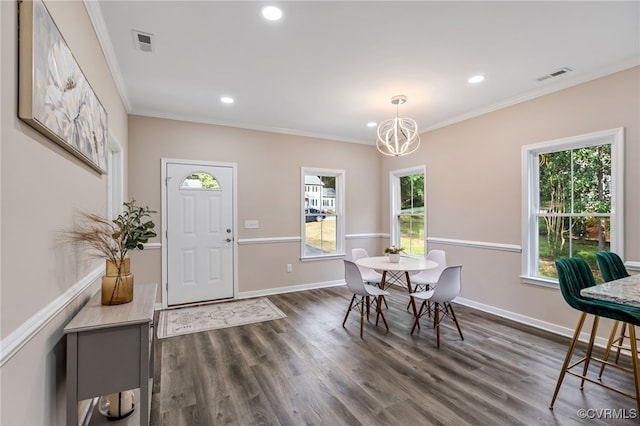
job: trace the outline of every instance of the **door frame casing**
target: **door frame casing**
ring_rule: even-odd
[[[238,261],[237,256],[238,252],[237,247],[238,233],[237,210],[237,163],[216,162],[196,160],[177,159],[169,158],[161,158],[161,230],[162,252],[162,271],[161,275],[162,285],[162,309],[168,308],[168,252],[167,229],[167,168],[169,164],[179,164],[199,166],[230,167],[232,171],[233,186],[232,191],[232,209],[233,231],[232,235],[233,241],[232,249],[233,265],[233,299],[236,299],[238,294]]]

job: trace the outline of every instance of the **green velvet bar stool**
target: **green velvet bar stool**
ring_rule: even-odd
[[[596,259],[604,281],[607,282],[630,276],[622,260],[615,252],[596,252]],[[615,321],[612,328],[608,341],[604,357],[607,361],[612,349],[616,349],[615,363],[618,364],[621,350],[630,350],[630,347],[624,346],[624,340],[630,338],[626,334],[626,323],[622,323],[620,333],[616,339],[616,332],[619,325],[619,321]],[[598,378],[601,378],[606,364],[602,364]]]
[[[561,258],[556,261],[560,290],[566,302],[575,309],[581,311],[581,314],[563,364],[549,408],[552,409],[566,373],[581,378],[580,389],[583,389],[585,380],[622,394],[636,400],[637,407],[640,412],[640,371],[636,339],[635,326],[640,324],[640,308],[583,297],[579,294],[582,289],[596,285],[594,276],[587,262],[578,258]],[[600,317],[608,318],[628,324],[631,337],[632,369],[627,368],[593,356],[593,346]],[[617,368],[633,374],[635,389],[635,395],[628,393],[587,376],[589,364],[591,360]],[[572,358],[583,326],[588,313],[594,316],[592,329],[585,357],[572,363]],[[571,370],[583,363],[582,374]]]

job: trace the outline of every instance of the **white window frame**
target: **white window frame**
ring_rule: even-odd
[[[401,196],[400,179],[402,177],[418,174],[423,174],[424,178],[424,186],[423,191],[425,200],[424,213],[424,223],[423,223],[425,235],[424,242],[424,253],[427,254],[427,217],[426,166],[423,165],[399,170],[390,171],[389,176],[390,200],[390,240],[389,244],[399,246],[400,244],[400,234],[399,223],[397,218],[400,213],[401,207],[400,194]]]
[[[536,260],[538,256],[538,226],[535,213],[539,211],[539,187],[538,156],[542,154],[607,144],[611,144],[611,210],[610,233],[610,251],[615,252],[624,258],[624,128],[615,128],[602,131],[529,145],[522,146],[522,192],[523,196],[522,207],[523,216],[522,221],[522,239],[523,243],[522,262],[522,281],[526,283],[557,287],[559,280],[537,275]]]
[[[123,151],[121,145],[110,135],[108,140],[107,161],[107,218],[114,219],[123,211],[124,193],[124,166]]]
[[[345,256],[345,226],[344,199],[346,175],[344,170],[307,167],[301,167],[301,206],[300,210],[301,224],[301,260],[312,260],[333,259]],[[335,199],[336,233],[336,253],[309,256],[305,254],[306,230],[304,213],[305,207],[305,175],[320,176],[332,176],[336,178],[335,187],[336,194]]]

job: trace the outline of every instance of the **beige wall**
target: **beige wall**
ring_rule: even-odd
[[[526,145],[620,127],[625,127],[625,261],[640,262],[640,101],[640,66],[468,120],[422,135],[422,145],[417,153],[402,159],[385,159],[381,172],[384,177],[391,170],[422,164],[427,166],[427,193],[428,237],[522,246],[521,212],[522,198],[521,147]],[[576,313],[567,306],[558,290],[521,283],[521,254],[515,252],[431,243],[428,247],[447,250],[448,261],[462,264],[464,281],[462,297],[474,302],[563,327],[575,328]],[[388,216],[385,211],[382,230],[388,230]],[[387,194],[385,179],[382,193]],[[388,204],[388,197],[382,200],[384,205]]]
[[[128,192],[144,204],[161,211],[160,161],[161,157],[238,163],[238,222],[257,218],[262,226],[257,230],[239,229],[239,239],[300,236],[300,168],[304,166],[346,170],[347,247],[364,246],[375,254],[387,243],[375,235],[388,232],[388,171],[427,164],[428,236],[521,246],[521,179],[520,150],[523,145],[617,127],[626,128],[626,260],[640,262],[639,122],[640,67],[628,70],[422,135],[422,148],[409,158],[391,159],[378,155],[374,147],[215,126],[141,117],[127,117],[82,2],[51,1],[46,4],[76,58],[108,112],[110,131],[130,156]],[[99,265],[60,245],[58,230],[71,227],[76,210],[105,211],[105,179],[16,118],[17,56],[16,1],[0,2],[1,37],[0,42],[0,186],[1,280],[0,329],[3,344],[59,300],[69,298],[60,311],[48,312],[49,317],[1,367],[1,424],[63,424],[65,416],[64,383],[64,340],[61,330],[97,285],[93,283],[78,295],[67,293]],[[451,262],[464,264],[464,297],[467,301],[562,327],[574,327],[576,314],[566,306],[557,290],[520,283],[520,253],[431,243],[429,247],[446,249]],[[300,262],[298,243],[250,244],[239,245],[239,290],[248,293],[334,282],[342,278],[341,260]],[[160,249],[133,254],[136,280],[160,283]],[[287,262],[295,266],[291,275],[284,270]]]
[[[131,116],[129,124],[130,133],[129,192],[131,196],[161,212],[161,158],[237,163],[238,223],[238,234],[240,242],[238,249],[239,293],[257,292],[276,288],[305,285],[316,285],[342,279],[343,268],[341,259],[300,262],[300,242],[264,244],[241,243],[254,238],[300,237],[301,231],[300,218],[301,196],[301,166],[344,170],[346,174],[346,231],[348,235],[372,234],[378,231],[381,212],[380,203],[379,155],[373,146],[346,143],[227,127],[136,116]],[[137,280],[161,282],[161,250],[146,250],[132,255],[133,264],[132,268]],[[378,238],[348,239],[348,253],[353,244],[364,245],[373,251],[379,250]],[[260,220],[260,229],[244,229],[243,224],[246,219]],[[286,273],[286,264],[293,264],[293,273]]]
[[[72,227],[75,211],[86,210],[104,213],[106,202],[106,179],[17,118],[17,1],[1,1],[0,5],[2,36],[0,49],[2,94],[1,99],[1,230],[2,234],[1,265],[1,334],[3,346],[16,339],[26,344],[11,358],[5,359],[1,372],[2,387],[0,424],[27,425],[62,424],[65,417],[64,382],[64,341],[61,330],[78,308],[97,287],[95,282],[79,294],[72,294],[73,287],[99,266],[100,262],[88,260],[60,242],[60,230]],[[82,2],[53,1],[45,3],[80,66],[108,113],[109,130],[126,150],[128,125],[126,113]],[[44,328],[31,331],[28,326],[35,322]],[[53,306],[60,307],[60,300],[63,304],[59,311],[49,311]]]
[[[238,221],[241,225],[245,219],[260,219],[261,228],[257,230],[238,229],[240,239],[300,236],[300,166],[346,169],[347,235],[389,233],[389,198],[388,177],[390,171],[427,164],[427,210],[429,238],[471,241],[480,247],[463,246],[431,242],[428,247],[447,250],[450,263],[463,263],[465,280],[462,298],[477,306],[562,332],[574,327],[575,313],[566,305],[557,289],[521,283],[522,195],[521,148],[525,145],[619,127],[625,127],[626,234],[625,261],[640,262],[640,200],[638,163],[640,159],[639,126],[640,66],[424,134],[421,148],[413,155],[401,158],[382,157],[372,147],[209,125],[131,116],[130,121],[130,193],[160,210],[160,161],[161,157],[238,163]],[[341,280],[342,266],[339,260],[299,263],[299,243],[240,244],[238,254],[240,293],[247,293]],[[145,274],[149,281],[160,282],[160,250],[136,254],[144,266],[136,275]],[[363,245],[374,253],[379,252],[387,241],[373,237],[362,240],[348,240],[348,248]],[[285,273],[285,263],[294,264],[294,274]]]

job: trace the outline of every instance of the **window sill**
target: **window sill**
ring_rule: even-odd
[[[339,254],[324,255],[310,256],[304,256],[299,259],[303,262],[317,261],[328,260],[341,259],[347,256],[343,253],[341,254],[337,253]]]
[[[521,280],[523,284],[526,284],[539,286],[556,289],[559,289],[559,285],[557,280],[558,279],[527,276],[521,276]]]

